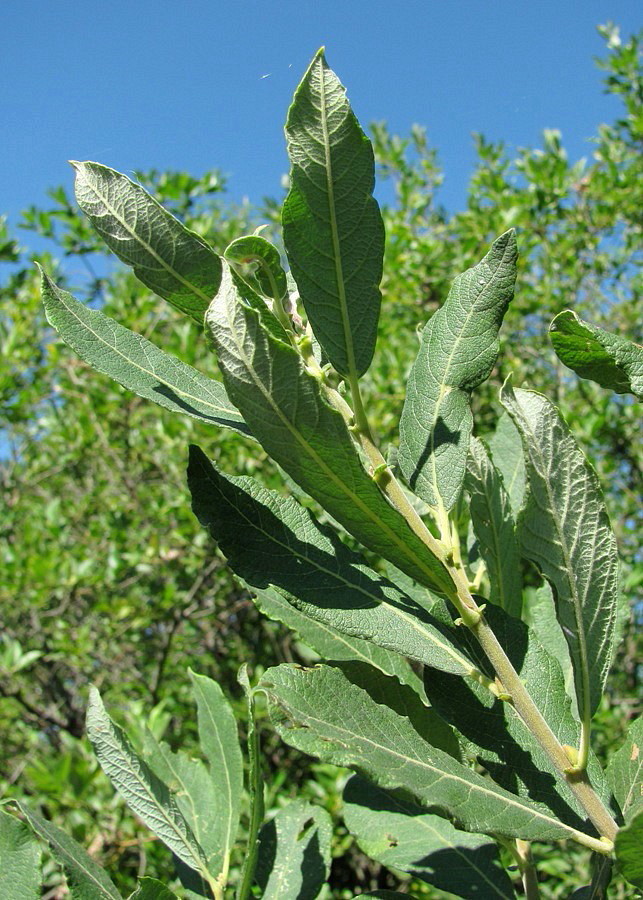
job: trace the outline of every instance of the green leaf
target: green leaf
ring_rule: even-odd
[[[425,689],[432,707],[459,732],[465,742],[465,754],[483,768],[503,788],[526,798],[545,812],[580,830],[584,830],[586,813],[512,705],[497,698],[481,681],[427,670],[425,674]],[[548,654],[537,639],[520,620],[509,616],[499,607],[487,606],[485,617],[535,703],[560,743],[576,747],[580,739],[580,726],[572,713],[570,700],[566,692],[563,674],[557,659]],[[466,633],[464,637],[468,652],[488,678],[493,682],[493,671],[472,634]],[[592,753],[588,762],[588,774],[595,790],[607,801],[606,788],[601,767]]]
[[[222,811],[221,789],[214,781],[203,762],[192,758],[182,751],[175,753],[164,743],[158,743],[149,730],[145,732],[144,747],[145,759],[154,773],[168,788],[205,856],[208,873],[218,877],[226,864],[224,854],[227,831],[227,819],[225,807]]]
[[[523,605],[522,618],[525,623],[537,636],[539,641],[551,657],[557,660],[563,673],[566,692],[572,703],[572,709],[575,717],[578,718],[578,708],[574,685],[574,674],[567,642],[556,616],[556,608],[552,588],[548,580],[543,580],[539,586],[527,586],[523,592]]]
[[[550,337],[556,353],[564,364],[575,371],[580,377],[592,380],[602,386],[620,394],[630,393],[643,400],[643,347],[631,341],[582,320],[572,310],[564,310],[555,317],[550,326]]]
[[[202,238],[188,229],[165,209],[141,187],[119,172],[98,163],[71,161],[76,173],[75,188],[78,204],[109,248],[124,262],[131,267],[140,281],[181,312],[191,317],[201,326],[205,312],[218,289],[221,276],[221,259]]]
[[[639,717],[630,724],[625,742],[610,760],[606,772],[608,781],[627,824],[643,810],[643,717]]]
[[[557,616],[566,637],[573,665],[579,713],[583,722],[598,709],[613,655],[618,606],[618,558],[615,538],[612,531],[597,476],[578,447],[568,427],[554,406],[540,394],[512,388],[508,382],[501,391],[501,401],[513,419],[521,434],[529,479],[529,498],[519,520],[519,531],[524,555],[536,564],[554,588]]]
[[[226,871],[230,853],[235,841],[239,823],[241,794],[243,790],[243,762],[236,721],[230,705],[218,684],[211,679],[188,670],[197,704],[199,740],[201,749],[209,762],[211,776],[218,796],[216,808],[220,816],[220,849]]]
[[[123,387],[172,411],[181,413],[208,423],[230,428],[248,436],[249,431],[238,411],[232,406],[221,383],[205,377],[192,367],[169,355],[141,336],[125,328],[97,310],[89,309],[70,294],[58,288],[42,270],[42,298],[48,321],[66,343],[84,360],[100,372],[109,376]]]
[[[444,564],[433,555],[388,502],[365,470],[342,415],[325,400],[319,380],[307,371],[303,360],[292,346],[285,332],[263,302],[224,265],[221,289],[206,314],[206,327],[211,333],[228,394],[263,447],[294,481],[325,507],[333,517],[366,546],[392,562],[417,580],[439,591],[449,591],[453,585]]]
[[[14,815],[5,812],[0,809],[0,896],[5,900],[34,900],[41,897],[41,852],[39,843],[29,828]]]
[[[582,886],[576,890],[570,895],[569,900],[609,900],[608,890],[612,877],[614,865],[614,861],[612,857],[606,857],[604,854],[594,853],[591,858],[592,866],[592,878],[590,884]]]
[[[483,835],[468,833],[457,829],[447,820],[401,798],[389,794],[355,775],[348,782],[344,790],[343,817],[347,828],[355,836],[360,847],[368,856],[388,867],[401,870],[438,888],[461,897],[515,898],[511,882],[500,863],[496,842]]]
[[[128,900],[179,900],[178,896],[161,882],[154,878],[148,877],[143,877],[139,879],[136,891],[129,896]]]
[[[218,543],[233,570],[258,594],[275,588],[287,602],[314,620],[350,636],[364,639],[413,659],[457,673],[470,672],[472,667],[450,638],[448,631],[389,581],[369,568],[360,555],[348,549],[330,528],[321,526],[300,503],[265,489],[252,478],[229,478],[219,473],[197,447],[191,447],[188,474],[194,512]]]
[[[254,291],[266,297],[278,300],[284,299],[288,289],[286,274],[281,265],[280,254],[276,247],[263,237],[255,234],[238,238],[229,245],[224,252],[224,257],[235,269]]]
[[[482,442],[474,437],[471,442],[464,485],[470,496],[470,516],[479,545],[480,553],[485,563],[490,583],[490,600],[499,605],[511,615],[520,617],[522,602],[522,579],[520,565],[521,561],[509,496],[504,487],[502,478],[492,462]]]
[[[34,832],[48,844],[53,856],[63,867],[73,897],[78,900],[121,900],[121,896],[103,868],[99,866],[79,844],[64,831],[18,801],[15,801]]]
[[[497,358],[499,349],[498,332],[513,293],[516,274],[517,249],[514,231],[508,231],[496,240],[482,261],[456,278],[444,304],[432,317],[423,330],[420,350],[411,370],[400,425],[399,465],[412,490],[433,508],[448,510],[456,503],[462,489],[473,422],[469,399],[471,391],[489,377]]]
[[[328,879],[331,861],[332,822],[327,811],[302,800],[292,802],[273,817],[260,831],[259,859],[255,877],[262,890],[262,900],[283,900],[287,898],[314,899]]]
[[[523,504],[526,487],[526,472],[521,437],[511,418],[507,413],[503,413],[498,420],[495,431],[484,439],[491,453],[493,464],[502,476],[504,486],[509,496],[514,519],[516,519]]]
[[[395,676],[402,684],[407,684],[424,697],[424,688],[422,680],[415,672],[408,660],[399,654],[385,649],[371,642],[343,633],[320,620],[314,619],[289,602],[287,595],[272,588],[259,590],[248,588],[254,595],[255,602],[260,611],[270,618],[283,624],[297,633],[303,642],[325,661],[356,661],[368,664],[388,675]]]
[[[87,732],[102,769],[133,811],[174,854],[195,872],[204,872],[206,868],[205,855],[167,787],[132,749],[126,736],[111,720],[107,714],[98,691],[91,687],[87,716]]]
[[[340,670],[322,665],[312,669],[283,665],[266,671],[258,686],[267,696],[273,721],[278,732],[287,743],[326,762],[354,768],[385,789],[403,789],[424,807],[439,807],[444,813],[455,817],[459,825],[467,830],[491,832],[510,837],[544,840],[573,836],[576,832],[527,800],[505,791],[443,751],[433,747],[420,736],[407,718],[374,701],[366,690],[351,683]]]
[[[641,850],[643,843],[643,809],[631,820],[629,824],[620,829],[616,836],[615,843],[615,853],[619,869],[627,880],[638,888],[643,889],[643,854]]]
[[[282,211],[284,242],[291,269],[314,334],[335,369],[349,378],[363,374],[369,367],[374,352],[381,299],[380,286],[384,247],[384,228],[378,205],[372,195],[374,184],[374,160],[372,146],[351,110],[342,85],[327,64],[321,49],[313,60],[296,92],[287,117],[286,133],[291,169],[291,186]]]

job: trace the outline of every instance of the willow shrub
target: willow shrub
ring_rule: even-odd
[[[75,163],[77,200],[100,236],[146,286],[203,327],[224,379],[214,381],[61,290],[43,272],[42,291],[49,322],[81,357],[128,389],[171,410],[253,437],[288,476],[289,494],[267,490],[256,479],[225,474],[197,446],[190,449],[188,477],[194,511],[264,613],[295,628],[327,664],[272,666],[252,688],[243,669],[249,716],[246,850],[235,894],[246,899],[258,884],[265,897],[316,897],[329,875],[331,823],[324,810],[298,800],[264,823],[260,748],[253,723],[255,695],[264,693],[275,728],[288,744],[319,759],[355,770],[344,792],[344,822],[364,851],[380,862],[459,896],[514,897],[517,880],[528,897],[538,897],[538,877],[529,842],[572,840],[594,855],[593,882],[577,896],[603,896],[615,862],[632,885],[643,885],[643,867],[636,846],[643,836],[643,801],[639,785],[642,724],[637,720],[605,771],[591,750],[591,732],[618,639],[619,597],[617,549],[597,478],[556,407],[546,397],[505,382],[499,391],[503,414],[485,441],[473,436],[471,393],[491,376],[499,353],[499,329],[514,292],[518,247],[513,230],[500,235],[477,265],[456,277],[447,299],[425,326],[407,384],[397,447],[382,453],[359,385],[374,356],[380,311],[384,229],[375,198],[373,150],[349,105],[342,86],[319,52],[297,90],[285,124],[292,177],[281,215],[288,272],[277,249],[258,233],[235,239],[221,257],[125,176],[97,163]],[[173,852],[187,896],[225,897],[242,804],[244,765],[230,707],[215,682],[191,672],[205,765],[150,739],[140,757],[107,714],[97,691],[91,695],[87,730],[102,766],[131,808]],[[642,348],[581,321],[569,310],[552,323],[553,343],[563,362],[606,387],[641,395]],[[26,822],[47,841],[74,885],[97,897],[119,897],[109,877],[73,840],[21,803]],[[24,897],[38,881],[38,849],[24,822],[1,814],[2,847],[24,879]],[[142,878],[134,897],[175,897],[168,886]],[[539,572],[540,586],[522,586],[527,562]]]

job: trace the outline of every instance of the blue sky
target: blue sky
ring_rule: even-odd
[[[21,208],[44,202],[47,186],[73,183],[67,158],[96,160],[130,174],[134,169],[183,169],[196,174],[217,166],[228,176],[231,197],[259,202],[263,196],[280,194],[280,178],[287,168],[282,126],[292,94],[317,47],[325,44],[328,62],[341,78],[361,123],[385,119],[393,130],[405,133],[414,121],[427,126],[430,142],[437,147],[447,178],[440,198],[451,209],[461,204],[473,159],[471,132],[481,131],[490,139],[503,139],[512,147],[538,144],[543,127],[559,128],[572,158],[592,153],[587,141],[599,123],[614,117],[618,103],[602,94],[601,76],[591,61],[604,50],[595,25],[612,19],[626,37],[642,25],[641,5],[633,0],[531,0],[402,0],[395,4],[379,0],[238,2],[157,0],[5,0],[0,6],[0,118],[4,135],[0,144],[0,209],[15,227]]]

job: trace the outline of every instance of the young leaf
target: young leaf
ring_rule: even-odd
[[[304,362],[264,303],[224,265],[221,287],[206,315],[206,327],[211,333],[228,394],[266,450],[294,481],[325,507],[328,512],[367,547],[388,559],[417,580],[439,591],[449,591],[453,584],[444,563],[431,553],[403,519],[389,504],[365,470],[342,414],[325,402],[318,379],[306,371]]]
[[[417,732],[407,718],[374,701],[366,690],[352,684],[339,669],[321,666],[311,669],[283,665],[266,671],[258,687],[266,693],[273,721],[278,732],[287,743],[326,762],[355,768],[385,789],[403,789],[425,807],[436,806],[452,817],[466,830],[490,832],[509,837],[544,840],[575,836],[577,832],[525,799],[507,792],[442,751],[431,746]]]
[[[262,891],[262,900],[284,900],[288,898],[315,898],[326,883],[330,872],[332,824],[329,814],[323,809],[302,800],[296,800],[280,810],[261,830],[256,880]]]
[[[129,896],[128,900],[179,900],[178,896],[161,882],[156,879],[149,877],[143,877],[139,879],[136,891]]]
[[[500,863],[496,842],[481,834],[470,834],[455,828],[448,820],[432,813],[428,813],[419,806],[383,791],[358,776],[354,776],[348,781],[343,794],[343,817],[347,828],[356,838],[359,846],[368,856],[388,867],[400,870],[459,897],[514,898],[515,894],[510,880]]]
[[[504,487],[502,478],[493,464],[482,442],[474,437],[471,442],[465,479],[465,487],[469,494],[471,519],[479,545],[480,553],[486,565],[490,583],[490,600],[500,606],[511,615],[520,617],[522,603],[522,580],[520,566],[520,555],[509,497]]]
[[[510,498],[512,512],[515,521],[523,504],[526,487],[526,472],[521,437],[511,418],[507,413],[503,413],[498,420],[495,430],[492,434],[484,438],[491,453],[493,464],[502,476],[504,487]]]
[[[238,411],[232,406],[221,383],[205,377],[192,367],[169,355],[141,336],[127,329],[97,310],[90,309],[60,288],[42,271],[42,298],[48,321],[66,343],[84,360],[100,372],[109,376],[123,387],[172,411],[187,415],[205,422],[229,428],[248,436],[249,431]]]
[[[384,229],[378,205],[372,195],[374,184],[374,160],[372,147],[351,109],[343,87],[326,62],[321,49],[313,60],[296,92],[288,114],[286,132],[291,167],[291,187],[283,207],[282,218],[285,249],[309,320],[316,337],[335,369],[349,378],[361,375],[368,369],[374,352],[381,299],[379,284],[381,279],[384,244]]]
[[[141,187],[119,172],[98,163],[71,161],[76,173],[75,188],[78,204],[109,248],[124,262],[131,267],[140,281],[181,312],[191,317],[201,326],[205,312],[220,283],[221,259],[202,238],[188,229],[165,209]]]
[[[425,689],[432,707],[461,734],[466,744],[466,755],[475,759],[503,789],[528,798],[543,810],[578,829],[583,829],[586,812],[552,764],[533,734],[526,726],[512,704],[498,699],[479,679],[459,678],[441,672],[425,670]],[[572,713],[570,700],[566,693],[563,674],[557,659],[549,655],[521,620],[508,616],[500,607],[488,606],[485,615],[500,643],[558,741],[571,746],[578,745],[580,728]],[[588,775],[596,792],[607,800],[602,768],[591,754],[588,763]],[[482,671],[492,680],[493,673],[473,637],[467,633],[463,639],[468,645],[467,650]]]
[[[0,809],[0,896],[6,900],[34,900],[41,897],[41,852],[40,845],[29,828],[14,815],[7,813]]]
[[[105,773],[131,809],[187,866],[197,872],[203,872],[207,869],[205,855],[167,787],[132,749],[124,733],[111,720],[106,712],[99,694],[95,688],[91,688],[87,716],[87,732],[99,762]]]
[[[209,762],[211,776],[217,795],[217,810],[220,817],[220,849],[226,874],[229,856],[235,841],[239,823],[241,794],[243,790],[243,763],[236,721],[229,703],[218,684],[211,679],[188,670],[197,704],[199,740],[201,749]]]
[[[228,863],[225,854],[225,840],[228,832],[227,814],[221,798],[221,786],[217,785],[201,760],[193,759],[183,752],[173,753],[166,744],[157,742],[149,730],[145,732],[144,747],[145,759],[154,773],[168,788],[205,855],[208,872],[217,877]]]
[[[121,895],[103,868],[99,866],[79,844],[64,831],[18,801],[15,802],[35,833],[48,844],[53,856],[63,867],[74,897],[76,893],[85,900],[122,900]]]
[[[619,869],[627,880],[639,889],[643,889],[643,855],[640,850],[643,845],[643,809],[627,824],[618,831],[615,842],[615,853]]]
[[[607,768],[607,778],[615,798],[618,803],[626,823],[628,823],[643,810],[643,717],[639,717],[631,723],[624,744],[612,757]]]
[[[250,235],[238,238],[229,245],[224,252],[224,258],[238,271],[241,276],[258,294],[278,300],[284,299],[288,289],[286,274],[282,268],[279,252],[276,247],[264,238],[258,235]]]
[[[191,446],[188,476],[194,513],[218,543],[233,570],[258,594],[274,588],[291,604],[311,618],[343,633],[370,641],[384,648],[428,664],[462,674],[473,669],[448,636],[448,631],[386,579],[369,568],[360,556],[343,545],[331,529],[320,526],[306,509],[293,498],[286,498],[265,489],[253,479],[225,477],[215,469],[198,448]]]
[[[602,386],[621,394],[630,393],[643,401],[643,347],[635,343],[582,320],[571,310],[564,310],[555,317],[550,326],[550,337],[556,353],[564,364],[575,371],[580,377],[592,380]]]
[[[497,358],[499,348],[498,333],[504,315],[513,294],[516,271],[517,248],[514,231],[508,231],[496,240],[482,261],[456,278],[445,303],[431,318],[423,331],[420,350],[411,370],[400,425],[399,465],[404,475],[413,490],[433,508],[449,510],[459,497],[463,483],[473,419],[469,401],[471,391],[489,377]]]
[[[557,615],[568,644],[573,665],[579,713],[584,723],[595,712],[600,702],[613,654],[618,603],[618,558],[615,538],[611,529],[597,477],[580,450],[566,424],[554,406],[540,394],[512,388],[508,382],[501,391],[501,401],[513,419],[521,434],[529,479],[529,498],[519,520],[519,531],[524,555],[536,564],[554,587]]]

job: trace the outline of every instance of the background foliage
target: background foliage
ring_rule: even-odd
[[[171,862],[114,796],[83,739],[88,682],[96,683],[133,732],[146,723],[174,746],[191,744],[195,730],[186,674],[187,666],[216,679],[229,696],[240,698],[235,672],[248,659],[256,675],[276,662],[311,658],[297,636],[262,618],[245,591],[234,583],[190,511],[185,476],[188,442],[201,443],[228,473],[251,474],[261,467],[263,483],[271,484],[271,464],[257,444],[170,415],[113,385],[50,336],[42,313],[34,257],[0,223],[0,258],[11,265],[0,289],[0,395],[3,515],[0,528],[2,634],[0,638],[0,795],[30,798],[117,872],[124,889],[143,871],[163,878]],[[633,710],[640,684],[635,627],[642,617],[643,560],[637,547],[643,462],[635,404],[578,378],[558,362],[546,338],[550,319],[565,307],[636,342],[643,342],[640,317],[643,184],[643,81],[639,38],[620,45],[616,30],[603,29],[609,48],[603,61],[606,89],[621,100],[619,117],[599,129],[587,160],[569,162],[559,132],[545,131],[542,146],[512,154],[476,135],[477,160],[464,210],[449,213],[439,206],[440,164],[420,126],[405,137],[391,135],[384,124],[372,125],[387,235],[380,334],[374,363],[364,382],[367,406],[384,442],[399,419],[407,375],[418,348],[413,331],[443,303],[452,278],[480,258],[494,237],[513,225],[519,229],[520,267],[516,297],[502,326],[502,353],[490,385],[514,371],[514,382],[543,391],[557,403],[594,464],[605,489],[623,564],[623,636],[598,727],[599,753],[616,748]],[[112,317],[210,375],[213,361],[196,326],[161,303],[125,269],[108,269],[101,242],[61,188],[55,188],[50,209],[27,209],[22,226],[52,240],[52,256],[37,256],[58,281]],[[354,849],[343,827],[336,788],[342,772],[307,761],[264,731],[268,801],[277,807],[305,781],[304,793],[326,806],[336,821],[335,856],[328,896],[352,896],[353,888],[400,887],[397,876],[370,863]],[[150,171],[137,177],[162,203],[221,252],[232,238],[276,219],[280,201],[267,201],[263,208],[236,207],[226,199],[224,179],[214,170],[197,179],[185,173]],[[563,856],[540,863],[550,877],[548,897],[567,896],[575,878]],[[481,435],[497,414],[496,388],[488,386],[477,393],[475,415]],[[59,874],[49,865],[50,896],[56,896]],[[414,895],[439,897],[445,894],[412,886]]]

